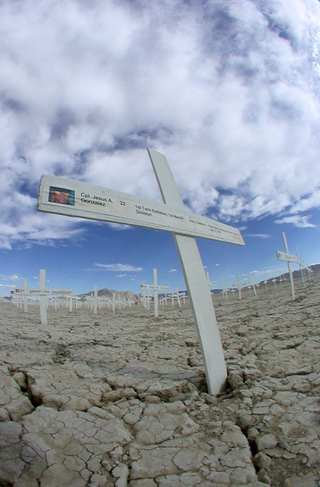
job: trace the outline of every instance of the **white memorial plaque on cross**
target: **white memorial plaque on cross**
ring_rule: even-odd
[[[45,175],[41,178],[38,201],[38,210],[70,216],[138,226],[167,231],[173,233],[180,259],[193,311],[203,359],[209,393],[217,394],[225,388],[226,384],[227,374],[223,351],[212,302],[198,248],[194,237],[201,237],[241,245],[245,245],[239,230],[229,226],[191,212],[186,211],[180,194],[166,159],[163,155],[151,149],[147,149],[149,154],[162,196],[165,204],[81,182]]]
[[[41,179],[38,202],[38,210],[70,216],[138,226],[167,231],[178,234],[204,238],[242,245],[244,244],[241,234],[237,229],[185,210],[183,205],[175,205],[174,199],[171,204],[164,204],[119,192],[114,191],[90,184],[58,177],[43,175]],[[153,150],[148,153],[158,154]],[[61,194],[66,197],[63,201]]]
[[[295,263],[299,264],[299,258],[296,256],[285,252],[277,251],[277,256],[278,260],[283,261]]]

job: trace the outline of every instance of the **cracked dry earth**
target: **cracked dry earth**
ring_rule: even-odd
[[[320,360],[319,312],[320,280],[314,280],[304,288],[298,284],[296,301],[292,303],[289,285],[271,289],[261,289],[258,296],[230,297],[214,296],[213,300],[226,357],[229,386],[226,392],[217,397],[207,394],[202,360],[191,311],[187,303],[180,308],[160,307],[160,317],[155,319],[150,312],[139,306],[115,311],[103,309],[96,314],[83,308],[69,313],[66,309],[48,310],[48,326],[41,326],[39,309],[31,306],[28,314],[9,303],[0,303],[0,485],[19,487],[126,487],[226,487],[243,486],[318,487],[320,483]]]

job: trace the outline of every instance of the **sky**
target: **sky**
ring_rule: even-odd
[[[185,0],[1,0],[0,8],[0,296],[6,296],[27,278],[29,287],[39,287],[39,269],[47,269],[47,287],[73,289],[76,294],[88,292],[95,287],[139,292],[141,283],[153,283],[152,268],[158,268],[158,284],[186,290],[177,250],[171,233],[37,212],[37,200],[41,175],[48,174],[77,180],[161,202],[161,196],[146,149],[150,147],[165,154],[187,209],[239,229],[245,242],[245,247],[196,238],[204,268],[218,287],[231,286],[241,276],[242,283],[253,275],[256,281],[286,272],[286,264],[277,260],[276,250],[285,251],[281,232],[286,234],[290,254],[297,250],[307,265],[320,262],[319,234],[320,222],[320,3],[316,0]]]

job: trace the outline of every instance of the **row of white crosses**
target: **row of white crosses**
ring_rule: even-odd
[[[174,306],[175,300],[180,308],[181,306],[181,302],[182,300],[185,305],[185,300],[187,296],[185,292],[180,292],[177,286],[176,288],[176,292],[173,292],[167,296],[171,301],[171,305]]]
[[[311,275],[311,270],[305,265],[298,253],[297,247],[296,250],[296,255],[291,255],[288,250],[288,246],[285,233],[282,232],[283,239],[286,252],[277,251],[277,255],[278,259],[282,261],[286,261],[288,265],[292,294],[292,299],[295,300],[294,286],[293,277],[291,267],[291,263],[295,263],[300,266],[301,274],[304,288],[305,286],[305,282],[303,270],[306,269]],[[255,283],[252,276],[252,272],[250,272],[250,277],[251,285],[247,286],[247,290],[248,288],[250,293],[252,288],[255,295],[257,297],[257,289],[260,285]],[[238,275],[238,283],[231,285],[239,290],[239,297],[241,300],[241,290],[246,284],[244,283],[240,284],[240,275]],[[281,278],[273,278],[272,280],[275,289],[277,288],[276,284],[279,283],[279,284],[284,283],[287,279],[279,277]],[[226,288],[222,291],[227,299],[227,290]],[[264,280],[265,289],[267,289],[268,281]]]
[[[160,297],[159,298],[159,304],[164,305],[168,305],[168,300],[170,301],[172,306],[174,306],[175,301],[177,302],[179,307],[181,307],[181,302],[182,300],[184,305],[187,297],[187,293],[185,292],[180,292],[177,286],[176,288],[176,292],[166,293],[166,292]]]
[[[36,305],[39,302],[34,300],[30,301],[31,298],[35,297],[39,297],[40,311],[40,316],[41,324],[46,325],[48,324],[47,313],[48,306],[52,306],[56,309],[61,306],[64,306],[68,308],[70,312],[74,309],[78,309],[82,306],[81,298],[74,295],[73,289],[48,289],[46,286],[46,269],[40,269],[39,276],[39,288],[29,288],[27,279],[24,279],[24,283],[22,287],[15,289],[12,295],[12,302],[19,308],[23,308],[24,312],[28,312],[28,304]],[[113,295],[113,299],[98,297],[97,285],[95,287],[94,294],[85,298],[85,302],[87,306],[94,310],[94,314],[97,314],[97,308],[101,309],[102,305],[112,306],[115,312],[115,306],[124,307],[128,304],[130,308],[134,302],[131,300],[123,300],[115,298],[115,292]],[[50,295],[51,299],[47,300]]]
[[[143,293],[142,301],[144,306],[149,310],[150,308],[150,302],[151,300],[150,291],[153,291],[154,297],[154,313],[155,317],[158,317],[158,308],[159,304],[167,305],[169,299],[173,307],[175,301],[177,301],[179,307],[181,307],[181,302],[182,300],[184,305],[187,294],[184,292],[179,292],[178,286],[176,288],[176,292],[166,293],[170,290],[170,286],[162,286],[158,285],[157,280],[157,269],[153,269],[153,284],[141,284],[140,288],[147,292]],[[209,272],[206,273],[208,287],[209,286],[218,284],[216,282],[210,282]],[[158,291],[164,291],[164,295],[159,299]]]
[[[187,297],[187,293],[183,292],[179,292],[178,286],[176,288],[176,292],[169,293],[165,292],[160,299],[158,295],[158,300],[159,304],[163,305],[167,305],[169,299],[173,307],[175,301],[177,301],[178,306],[181,307],[181,302],[182,300],[184,305]],[[154,279],[154,284],[141,284],[140,288],[148,291],[148,293],[144,292],[142,298],[143,305],[149,310],[150,308],[150,302],[151,300],[150,291],[153,291],[156,287],[157,291],[161,290],[166,291],[171,289],[167,286],[157,286],[157,280]],[[216,281],[210,281],[209,272],[206,272],[206,277],[209,288],[214,285],[218,285]],[[157,272],[157,268],[153,270],[155,276]],[[155,316],[158,316],[157,312],[155,311]],[[155,305],[155,310],[158,308]]]
[[[245,245],[239,230],[186,210],[177,186],[165,157],[152,149],[147,149],[157,179],[164,203],[157,202],[77,181],[51,176],[42,176],[40,185],[38,203],[38,210],[62,215],[138,226],[172,232],[180,259],[192,308],[203,358],[209,393],[217,394],[226,388],[227,372],[221,340],[209,289],[195,237],[201,237],[241,245]],[[55,196],[58,189],[59,199]]]
[[[112,307],[114,313],[117,305],[119,309],[125,308],[127,304],[130,308],[134,303],[133,299],[124,300],[126,299],[116,298],[116,293],[113,293],[113,298],[105,297],[98,296],[98,289],[96,284],[94,290],[94,294],[85,297],[85,303],[87,307],[94,311],[94,314],[97,314],[97,309],[101,310],[103,306]]]

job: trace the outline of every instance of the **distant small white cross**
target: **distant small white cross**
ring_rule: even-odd
[[[158,318],[158,291],[161,290],[167,291],[171,288],[168,286],[162,286],[158,285],[157,280],[157,269],[153,268],[153,284],[141,284],[140,287],[142,289],[147,289],[149,293],[149,290],[153,290],[154,296],[154,316]]]
[[[234,287],[238,289],[239,294],[239,298],[241,301],[241,290],[244,284],[241,284],[240,275],[239,273],[238,275],[238,283],[232,285],[234,286]]]
[[[206,275],[207,283],[209,288],[211,287],[209,286],[217,285],[217,282],[213,281],[210,281],[209,274],[208,270],[206,273]]]
[[[22,290],[16,287],[15,293],[19,293],[24,296],[27,301],[28,296],[40,296],[40,314],[41,324],[47,325],[47,295],[68,294],[73,294],[73,289],[50,289],[46,288],[46,269],[40,269],[39,278],[39,288],[28,288],[26,279],[24,284],[25,286]],[[28,309],[25,300],[25,310]]]

